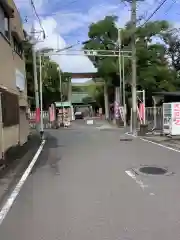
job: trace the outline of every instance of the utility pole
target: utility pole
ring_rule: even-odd
[[[122,90],[123,94],[123,102],[124,116],[124,127],[126,127],[126,103],[125,88],[125,71],[124,67],[125,69],[124,62],[124,56],[122,56],[122,78],[123,92]]]
[[[63,126],[64,114],[64,108],[62,102],[62,80],[60,67],[58,67],[59,75],[59,86],[60,96],[60,100],[62,111],[62,124]]]
[[[120,93],[119,98],[120,104],[122,104],[122,82],[121,67],[121,29],[118,28],[118,38],[119,52],[118,50],[119,55],[118,59],[119,63],[119,78],[120,90],[119,95]]]
[[[35,95],[36,111],[36,116],[37,120],[36,124],[36,128],[39,133],[40,129],[40,123],[39,119],[40,115],[40,111],[39,96],[38,86],[37,73],[36,55],[35,44],[35,29],[34,24],[33,22],[32,31],[32,41],[33,39],[32,50],[33,65],[33,69],[34,83]]]
[[[135,136],[136,135],[137,119],[137,104],[136,87],[136,39],[135,35],[136,31],[136,0],[132,0],[131,3],[131,16],[132,34],[131,40],[132,54],[132,132]]]
[[[39,54],[39,78],[40,94],[40,131],[41,137],[43,140],[44,136],[44,132],[43,119],[43,100],[42,85],[42,56],[40,51]]]
[[[59,68],[59,86],[60,96],[60,100],[62,106],[62,83],[61,72]]]

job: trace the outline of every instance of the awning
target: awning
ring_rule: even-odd
[[[8,16],[10,18],[14,18],[14,9],[8,4],[7,0],[0,0],[0,4],[3,9]]]

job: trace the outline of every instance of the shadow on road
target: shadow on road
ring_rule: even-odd
[[[46,133],[46,143],[38,160],[33,169],[32,174],[39,168],[46,167],[44,166],[48,166],[52,169],[53,173],[58,174],[60,173],[58,162],[61,160],[62,156],[61,156],[62,154],[60,149],[66,146],[58,143],[58,139],[56,137],[49,133]]]

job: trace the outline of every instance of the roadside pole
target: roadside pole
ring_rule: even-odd
[[[63,117],[64,112],[63,114],[64,110],[64,109],[62,105],[62,80],[60,67],[58,68],[59,74],[59,85],[60,97],[60,101],[62,109],[62,123],[63,125],[64,115]]]
[[[136,29],[136,0],[132,0],[131,5],[131,16],[132,34],[131,40],[132,54],[132,131],[133,135],[136,135],[137,119],[137,105],[136,83],[136,39],[135,35]]]
[[[35,46],[35,31],[34,24],[33,22],[32,31],[32,41],[33,39],[32,50],[33,65],[33,69],[34,83],[35,96],[36,110],[36,129],[39,133],[40,131],[40,123],[39,119],[40,115],[40,111],[39,96],[38,86],[37,73],[36,55]]]
[[[118,38],[119,52],[118,50],[119,55],[118,59],[119,65],[119,82],[120,86],[119,90],[120,88],[120,92],[119,95],[120,93],[119,98],[120,104],[122,104],[122,79],[121,68],[122,70],[121,63],[121,29],[118,28]]]
[[[124,61],[124,56],[122,56],[122,76],[123,90],[123,100],[124,114],[124,127],[126,127],[126,103],[125,88],[125,76]]]
[[[145,90],[143,90],[143,97],[144,111],[144,124],[146,124],[146,111],[145,100],[146,102],[145,94]]]
[[[40,91],[40,134],[42,139],[44,139],[44,133],[43,118],[43,100],[42,85],[42,59],[41,52],[39,52],[39,79],[40,83],[39,81]]]

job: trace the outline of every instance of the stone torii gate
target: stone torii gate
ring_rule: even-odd
[[[73,73],[67,72],[69,73],[65,73],[69,76],[71,76],[70,80],[69,78],[68,89],[68,101],[72,102],[71,101],[72,91],[72,85],[73,85],[71,81],[71,79],[81,79],[88,78],[86,79],[93,78],[91,79],[96,78],[98,78],[99,77],[97,73],[98,72],[94,72],[78,73]],[[103,82],[95,82],[95,84],[99,85],[103,85]],[[78,85],[80,86],[84,84],[80,83]],[[76,85],[77,87],[77,84]]]

